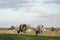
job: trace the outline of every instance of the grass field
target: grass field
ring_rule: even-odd
[[[60,36],[42,36],[30,35],[23,35],[11,34],[0,34],[0,40],[60,40]]]

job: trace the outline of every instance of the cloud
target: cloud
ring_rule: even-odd
[[[41,17],[45,19],[46,20],[42,20],[34,21],[38,24],[42,24],[47,27],[51,27],[49,26],[53,27],[51,26],[56,27],[60,27],[60,14],[51,14],[49,15],[43,16]],[[40,16],[39,17],[40,19]]]
[[[4,26],[3,25],[6,25],[6,26],[12,24],[16,25],[16,24],[20,24],[20,23],[30,23],[31,24],[37,25],[39,24],[42,23],[42,24],[50,25],[51,24],[51,25],[54,25],[57,24],[57,27],[58,25],[60,26],[59,24],[60,24],[60,20],[59,17],[60,17],[60,14],[51,14],[51,15],[48,12],[43,11],[44,8],[45,8],[45,6],[43,7],[43,4],[41,4],[41,6],[40,6],[40,1],[37,4],[35,0],[32,1],[32,0],[0,0],[0,10],[1,12],[0,12],[1,14],[0,15],[1,20],[0,20],[1,23],[0,23],[0,25]],[[56,3],[56,0],[49,0],[44,2],[44,3]],[[53,10],[53,8],[54,8],[54,10],[56,9],[54,7],[56,6],[53,7],[53,8],[51,8],[51,10],[49,10],[50,11]],[[11,8],[15,10],[18,10],[18,11],[13,11],[13,10],[11,10]],[[48,9],[48,7],[46,7]],[[4,8],[6,8],[5,10]],[[10,8],[9,10],[8,8]],[[42,8],[42,10],[40,10]],[[6,10],[7,8],[8,10]],[[58,2],[58,0],[57,1]],[[3,8],[1,9],[1,8]],[[50,9],[50,8],[49,8]],[[57,8],[56,8],[57,9]],[[45,9],[46,10],[46,9]],[[55,12],[55,11],[54,11]]]
[[[35,17],[42,16],[50,15],[47,13],[49,12],[43,12],[45,11],[32,7],[29,7],[25,8],[24,12],[27,13],[31,13],[35,15]]]
[[[58,22],[60,22],[60,17],[59,19],[60,15],[60,14],[52,14],[47,16],[44,18],[48,18],[50,20],[54,20]]]
[[[0,8],[18,8],[22,7],[33,6],[33,2],[34,3],[37,1],[27,0],[0,0]],[[31,5],[31,3],[32,3],[32,4]]]
[[[34,2],[31,0],[0,0],[0,2],[6,2],[4,3],[8,2],[6,3],[11,2],[16,2],[25,3]]]
[[[58,27],[59,25],[60,27],[59,23],[60,25],[60,14],[51,14],[49,15],[41,17],[47,19],[43,21],[46,23],[53,24],[55,25],[56,23]],[[52,24],[52,26],[53,26],[53,25]]]
[[[52,3],[59,4],[60,4],[60,0],[49,0],[44,2],[46,4]]]

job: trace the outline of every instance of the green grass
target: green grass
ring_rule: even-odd
[[[60,36],[42,36],[30,35],[23,35],[11,34],[0,34],[0,40],[60,40]]]

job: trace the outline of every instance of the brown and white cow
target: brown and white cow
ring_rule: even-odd
[[[41,34],[45,31],[44,30],[43,25],[38,25],[36,29],[36,35]]]

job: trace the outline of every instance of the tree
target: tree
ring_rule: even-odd
[[[11,26],[10,30],[14,30],[16,28],[13,26]]]
[[[55,31],[55,28],[53,27],[51,27],[51,31]]]

